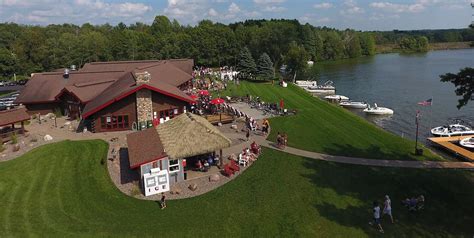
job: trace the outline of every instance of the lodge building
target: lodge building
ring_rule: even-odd
[[[34,74],[18,97],[16,103],[23,104],[31,115],[38,114],[56,113],[60,112],[71,119],[81,119],[84,127],[93,132],[115,131],[137,129],[149,127],[153,124],[160,124],[186,111],[186,107],[194,101],[185,91],[190,89],[192,82],[192,70],[194,63],[192,59],[177,59],[175,60],[125,61],[87,63],[79,70],[64,70],[64,72],[51,72]]]

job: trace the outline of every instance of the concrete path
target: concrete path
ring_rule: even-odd
[[[263,140],[258,138],[257,142],[262,146],[270,148],[291,154],[318,160],[349,164],[370,166],[389,167],[412,168],[427,168],[450,169],[470,169],[474,170],[474,163],[468,162],[447,162],[425,161],[411,161],[389,160],[384,160],[370,159],[339,156],[328,155],[314,152],[307,151],[290,147],[286,147],[286,148],[282,150],[277,148],[274,143],[267,140]]]

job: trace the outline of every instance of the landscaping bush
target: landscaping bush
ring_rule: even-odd
[[[15,133],[14,132],[11,136],[11,143],[13,144],[17,144],[18,142],[17,134]]]

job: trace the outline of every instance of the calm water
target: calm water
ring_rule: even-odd
[[[391,116],[366,116],[362,111],[353,111],[385,129],[404,137],[415,138],[415,117],[417,109],[422,112],[420,127],[420,138],[428,138],[430,128],[445,124],[451,119],[458,118],[469,122],[474,126],[474,100],[459,111],[456,107],[458,98],[454,92],[454,86],[450,83],[440,82],[439,75],[449,72],[457,73],[462,67],[474,67],[474,50],[468,49],[466,50],[434,51],[424,54],[414,54],[406,55],[392,54],[378,55],[374,57],[326,64],[314,67],[312,71],[313,76],[321,82],[332,79],[337,89],[337,94],[345,95],[356,101],[364,101],[393,109],[395,113]],[[429,107],[423,107],[416,104],[428,99],[433,97],[433,105]]]

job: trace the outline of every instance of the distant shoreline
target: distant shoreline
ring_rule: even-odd
[[[429,51],[442,50],[466,49],[473,48],[471,45],[471,42],[445,42],[441,43],[430,43],[429,46]],[[400,53],[401,49],[399,48],[398,44],[385,44],[381,45],[376,45],[376,54],[395,53]]]

